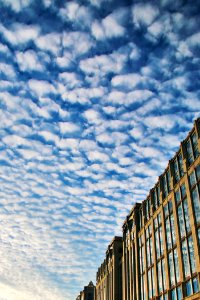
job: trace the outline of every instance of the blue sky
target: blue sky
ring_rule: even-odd
[[[105,0],[70,1],[32,0],[0,0],[0,199],[0,300],[73,300],[81,289],[91,280],[95,281],[96,272],[104,257],[107,245],[114,235],[120,235],[122,223],[134,202],[143,200],[162,172],[199,115],[200,107],[200,1],[157,0],[153,1]]]

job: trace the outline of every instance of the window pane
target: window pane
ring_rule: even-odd
[[[171,249],[172,245],[172,242],[170,230],[170,227],[169,216],[166,220],[166,228],[167,242],[167,246],[168,250]]]
[[[185,230],[184,221],[182,208],[182,204],[181,203],[178,207],[178,216],[179,226],[181,238],[185,236]]]
[[[171,292],[171,300],[177,300],[176,293],[176,289],[173,289]]]
[[[175,279],[174,268],[173,259],[172,252],[170,252],[168,256],[169,264],[169,270],[170,284],[171,286],[175,285]]]
[[[177,289],[177,298],[178,300],[182,300],[183,298],[182,293],[182,289],[180,285]]]
[[[194,170],[190,175],[189,178],[190,186],[193,186],[196,182],[196,178]]]
[[[197,179],[200,180],[200,166],[199,164],[196,168],[196,171]]]
[[[178,156],[179,165],[180,171],[180,176],[182,177],[184,175],[183,164],[182,155],[181,152]]]
[[[162,285],[162,278],[161,265],[161,261],[159,261],[157,265],[158,273],[158,286],[159,292],[160,294],[163,290]]]
[[[162,259],[161,264],[162,268],[163,282],[163,289],[166,290],[166,278],[165,267],[165,263],[164,259]]]
[[[185,219],[186,227],[187,234],[191,229],[190,226],[189,216],[188,205],[187,200],[186,198],[183,202],[183,207]]]
[[[188,239],[189,252],[190,256],[190,260],[192,273],[194,273],[196,270],[196,265],[194,253],[193,240],[191,235]]]
[[[185,286],[186,290],[186,296],[190,296],[192,293],[192,289],[191,280],[187,281],[189,282],[186,282]]]
[[[162,227],[159,227],[160,242],[160,254],[162,257],[163,254],[163,250],[164,252],[163,247],[163,238],[162,231]]]
[[[152,290],[151,277],[151,269],[149,269],[148,272],[148,282],[149,294],[149,298],[152,298]]]
[[[192,163],[194,159],[193,156],[192,147],[189,139],[186,144],[187,156],[189,164],[191,164]]]
[[[189,260],[187,246],[186,240],[185,239],[182,243],[182,253],[183,261],[184,269],[184,273],[185,277],[190,276]]]
[[[181,199],[180,192],[178,189],[175,193],[175,195],[176,203],[178,203]]]
[[[176,237],[174,227],[174,218],[173,213],[171,216],[170,214],[170,220],[171,228],[172,242],[174,246],[176,243]]]
[[[196,220],[197,223],[200,222],[200,202],[199,195],[198,191],[197,186],[196,187],[192,192],[192,197],[194,208]]]
[[[185,184],[182,184],[180,188],[181,189],[181,193],[182,199],[186,196],[186,189]]]
[[[193,279],[193,289],[194,293],[198,292],[199,291],[199,287],[198,278],[196,277],[194,278]]]
[[[179,282],[180,280],[180,276],[179,265],[178,256],[177,249],[175,249],[174,252],[174,261],[175,269],[176,277],[176,281]]]

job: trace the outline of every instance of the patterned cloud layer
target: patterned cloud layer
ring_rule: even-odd
[[[80,290],[91,280],[95,281],[95,273],[103,258],[108,243],[114,235],[120,235],[122,223],[134,202],[144,200],[157,178],[164,170],[168,161],[174,154],[200,112],[200,16],[200,8],[196,1],[167,0],[145,1],[101,0],[74,1],[26,0],[0,0],[1,19],[0,24],[0,208],[0,300],[74,300]]]

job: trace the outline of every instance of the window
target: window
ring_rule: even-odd
[[[140,273],[140,296],[141,300],[146,300],[145,287],[145,272],[144,255],[144,245],[143,236],[142,234],[139,238],[139,259],[140,269],[139,267]]]
[[[199,155],[198,142],[196,133],[194,132],[188,139],[186,142],[187,159],[190,166],[193,162],[197,157]]]
[[[152,194],[153,202],[153,206],[155,210],[159,207],[160,203],[160,189],[159,184],[153,189]]]
[[[182,154],[180,153],[174,158],[173,162],[173,166],[175,179],[175,182],[178,182],[183,175],[184,175],[183,164]]]
[[[165,173],[162,178],[163,188],[163,195],[165,199],[167,196],[171,190],[171,188],[170,173],[169,168]]]
[[[194,171],[189,175],[189,180],[191,191],[192,200],[195,216],[196,223],[199,224],[200,222],[200,165],[198,165]]]
[[[148,285],[149,299],[151,299],[154,297],[155,293],[154,273],[154,266],[153,253],[152,236],[152,226],[150,225],[146,228],[145,232],[146,234],[146,246],[147,264],[147,271]]]

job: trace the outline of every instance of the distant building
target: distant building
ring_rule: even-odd
[[[101,265],[97,272],[96,293],[96,300],[122,300],[122,258],[123,248],[122,237],[114,237],[114,238],[109,245],[107,250],[106,253],[106,257],[104,261]]]
[[[95,300],[95,287],[92,281],[90,281],[88,285],[89,286],[85,286],[83,291],[81,291],[79,296],[75,299],[78,300]]]

